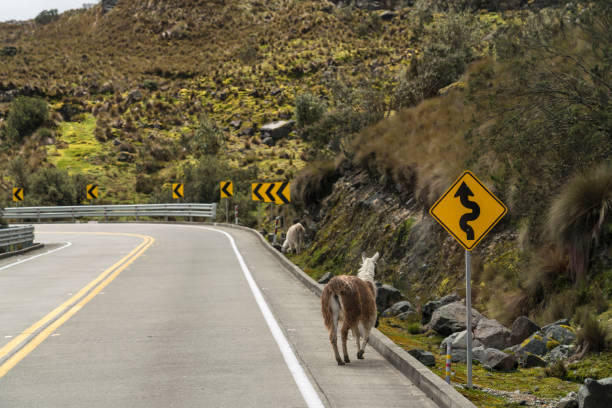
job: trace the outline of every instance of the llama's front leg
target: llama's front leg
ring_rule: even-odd
[[[353,336],[355,337],[357,349],[359,351],[360,349],[360,331],[358,327],[357,326],[352,329]],[[358,358],[362,358],[363,357],[359,357],[359,353],[357,355]]]
[[[344,323],[341,329],[341,336],[344,359],[345,364],[346,363],[350,363],[350,361],[347,350],[347,340],[348,336],[349,326],[345,324]]]

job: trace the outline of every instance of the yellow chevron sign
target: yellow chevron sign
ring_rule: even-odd
[[[252,197],[253,201],[261,201],[269,203],[274,203],[280,205],[290,203],[291,200],[290,195],[290,182],[275,182],[273,183],[252,183]]]
[[[184,196],[184,187],[182,183],[173,183],[172,186],[172,191],[173,197],[174,199],[183,198]]]
[[[232,181],[224,181],[220,182],[220,197],[223,198],[228,198],[233,197],[234,194],[233,189],[233,185]]]
[[[87,199],[91,200],[96,199],[97,199],[99,194],[98,189],[98,185],[96,184],[88,184],[86,188],[87,195]]]
[[[13,188],[13,201],[15,202],[19,202],[24,200],[24,189],[22,188],[17,187]]]

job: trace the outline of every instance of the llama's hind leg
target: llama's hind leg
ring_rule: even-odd
[[[353,336],[355,337],[357,349],[359,351],[360,349],[360,330],[358,326],[354,326],[352,329]],[[357,355],[358,358],[362,358],[363,357],[359,357],[359,353]]]
[[[332,299],[331,303],[332,317],[332,327],[330,330],[330,342],[332,345],[336,361],[337,361],[338,365],[343,365],[345,364],[340,357],[337,344],[337,335],[339,315],[339,305],[336,299]]]
[[[347,350],[347,342],[349,327],[350,329],[349,325],[344,322],[342,327],[341,330],[341,336],[343,352],[344,360],[345,363],[350,363],[350,361]]]
[[[369,338],[371,327],[368,328],[364,327],[364,339],[362,343],[361,349],[359,351],[357,355],[359,359],[363,359],[365,357],[363,357],[365,350],[365,348],[369,340]]]

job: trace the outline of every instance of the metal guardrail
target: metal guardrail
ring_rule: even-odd
[[[34,226],[18,226],[16,227],[11,227],[0,229],[0,253],[10,252],[28,247],[33,245],[34,237]]]
[[[22,207],[4,208],[2,218],[9,220],[22,220],[63,219],[68,218],[73,219],[87,217],[104,217],[106,221],[111,217],[145,217],[192,217],[215,218],[217,204],[204,204],[193,203],[189,204],[165,204],[109,205],[69,206],[41,207]]]

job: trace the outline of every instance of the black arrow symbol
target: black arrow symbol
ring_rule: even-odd
[[[259,190],[262,186],[262,184],[260,183],[258,184],[256,184],[253,190],[253,194],[256,196],[259,201],[264,201],[264,198],[259,194]]]
[[[466,234],[468,240],[474,240],[474,230],[467,222],[476,220],[480,214],[480,208],[478,204],[474,201],[470,201],[469,197],[474,195],[465,182],[463,182],[453,197],[459,197],[462,205],[472,211],[463,215],[460,219],[459,223],[460,227]]]
[[[23,201],[23,197],[22,192],[23,194],[23,189],[21,188],[17,188],[19,189],[15,190],[14,197],[19,201]]]
[[[173,191],[177,197],[181,198],[184,196],[180,193],[180,189],[182,186],[182,184],[177,184],[173,190]]]
[[[265,190],[265,195],[267,196],[269,200],[268,202],[272,202],[273,203],[276,201],[274,196],[272,195],[272,191],[274,188],[275,187],[275,183],[270,183],[270,184],[266,191]]]
[[[228,188],[231,184],[231,182],[227,182],[223,184],[222,189],[221,189],[224,194],[228,197],[234,196],[228,191]]]
[[[90,197],[97,198],[97,196],[94,191],[98,186],[94,184],[95,185],[91,185],[87,192]]]
[[[285,204],[287,204],[291,201],[284,195],[284,190],[285,190],[289,183],[287,182],[283,182],[278,189],[276,193],[277,197]]]

